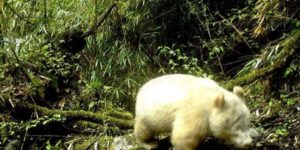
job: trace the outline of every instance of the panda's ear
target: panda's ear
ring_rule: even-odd
[[[242,98],[246,97],[245,96],[245,92],[243,88],[239,86],[235,86],[233,89],[233,93],[239,97]]]
[[[214,103],[215,105],[218,109],[222,109],[224,106],[225,101],[224,98],[224,94],[222,93],[218,93],[216,97],[215,96],[215,100]]]

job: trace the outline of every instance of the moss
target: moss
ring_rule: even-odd
[[[74,149],[77,150],[77,149],[80,150],[88,150],[95,141],[95,137],[89,137],[89,138],[82,140],[81,140],[77,143],[74,144]]]
[[[96,123],[91,122],[87,121],[85,121],[79,120],[81,121],[77,121],[74,125],[78,127],[83,129],[86,128],[93,128],[98,130],[96,131],[103,132],[104,132],[110,135],[114,135],[125,134],[125,132],[120,129],[121,128],[115,127],[107,126]]]
[[[118,118],[128,120],[132,120],[133,118],[133,116],[130,112],[118,110],[113,108],[112,108],[110,109],[109,110],[109,111],[104,112],[105,115],[110,116],[116,118]]]
[[[300,45],[300,30],[295,30],[292,35],[281,42],[278,44],[281,46],[282,50],[279,54],[276,61],[272,64],[263,68],[256,70],[250,73],[232,80],[231,80],[225,84],[225,88],[230,89],[231,89],[236,85],[241,85],[241,86],[252,82],[262,77],[268,76],[269,75],[278,70],[283,68],[284,67],[288,64],[289,64],[292,57],[296,50],[297,49],[299,49]]]
[[[95,113],[81,110],[79,111],[69,111],[53,109],[48,109],[48,108],[32,104],[26,103],[18,103],[17,102],[16,107],[21,108],[20,110],[33,111],[31,112],[35,111],[39,114],[42,115],[46,115],[51,116],[57,114],[59,114],[66,118],[68,121],[81,120],[85,120],[99,124],[103,124],[104,121],[109,124],[113,124],[116,126],[117,126],[122,129],[129,129],[133,127],[133,125],[132,120],[127,120],[116,118],[109,116],[106,115],[102,112]]]
[[[99,138],[97,139],[99,140],[97,140],[100,146],[100,149],[113,149],[109,147],[112,147],[112,145],[114,137],[110,136],[104,136]]]
[[[74,144],[74,149],[77,150],[86,150],[93,149],[95,143],[96,144],[99,146],[99,149],[107,149],[112,146],[111,145],[111,144],[113,140],[113,137],[109,136],[97,137],[99,136],[94,136],[90,137],[87,138],[83,139],[82,138],[81,136],[80,139],[74,139],[78,141]]]

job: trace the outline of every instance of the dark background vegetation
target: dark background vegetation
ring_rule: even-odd
[[[150,79],[164,74],[175,73],[185,73],[214,79],[230,91],[233,85],[242,85],[246,90],[248,95],[246,101],[252,113],[252,125],[260,134],[250,149],[300,149],[300,143],[300,77],[300,50],[300,0],[294,0],[148,0],[115,0],[71,0],[38,0],[23,1],[19,0],[0,0],[0,145],[0,149],[108,149],[123,147],[136,147],[131,135],[134,110],[135,96],[140,86]],[[211,146],[233,149],[213,139],[208,139],[204,148],[211,149]]]

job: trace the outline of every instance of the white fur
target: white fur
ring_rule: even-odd
[[[224,89],[211,79],[205,78],[201,78],[189,75],[176,74],[159,77],[149,81],[141,88],[137,96],[136,107],[136,121],[135,128],[136,134],[150,133],[156,136],[163,133],[172,134],[172,141],[175,149],[180,149],[179,147],[183,145],[192,147],[189,149],[194,149],[194,146],[189,146],[198,142],[198,140],[203,140],[202,136],[212,135],[218,138],[223,139],[228,142],[234,144],[238,147],[243,147],[250,144],[252,141],[249,128],[249,110],[239,96],[243,93],[241,88],[235,88],[238,93],[235,94]],[[194,134],[199,139],[192,139],[189,141],[181,140],[185,136],[189,136],[189,134]],[[224,102],[224,106],[216,106],[216,100],[218,99]],[[150,149],[146,142],[140,142],[144,145]],[[193,132],[199,132],[199,134]]]

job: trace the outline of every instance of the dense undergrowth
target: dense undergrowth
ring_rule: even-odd
[[[123,1],[97,0],[83,1],[79,0],[67,1],[62,0],[42,1],[0,0],[0,106],[1,110],[0,119],[0,149],[6,145],[23,149],[59,149],[63,148],[76,149],[87,149],[95,147],[106,149],[120,146],[113,137],[130,133],[132,126],[132,114],[134,110],[135,96],[138,89],[144,82],[159,75],[171,73],[186,73],[215,79],[224,85],[229,81],[243,77],[262,68],[271,68],[280,61],[281,66],[268,74],[263,74],[245,85],[249,96],[246,100],[252,112],[253,120],[253,125],[261,134],[256,139],[252,149],[300,149],[300,101],[299,96],[300,84],[300,57],[299,48],[300,12],[298,0],[250,0],[246,1],[232,0],[131,0]],[[281,54],[288,47],[288,52],[293,51],[292,56],[282,60]],[[208,148],[220,142],[213,139],[206,142]]]

